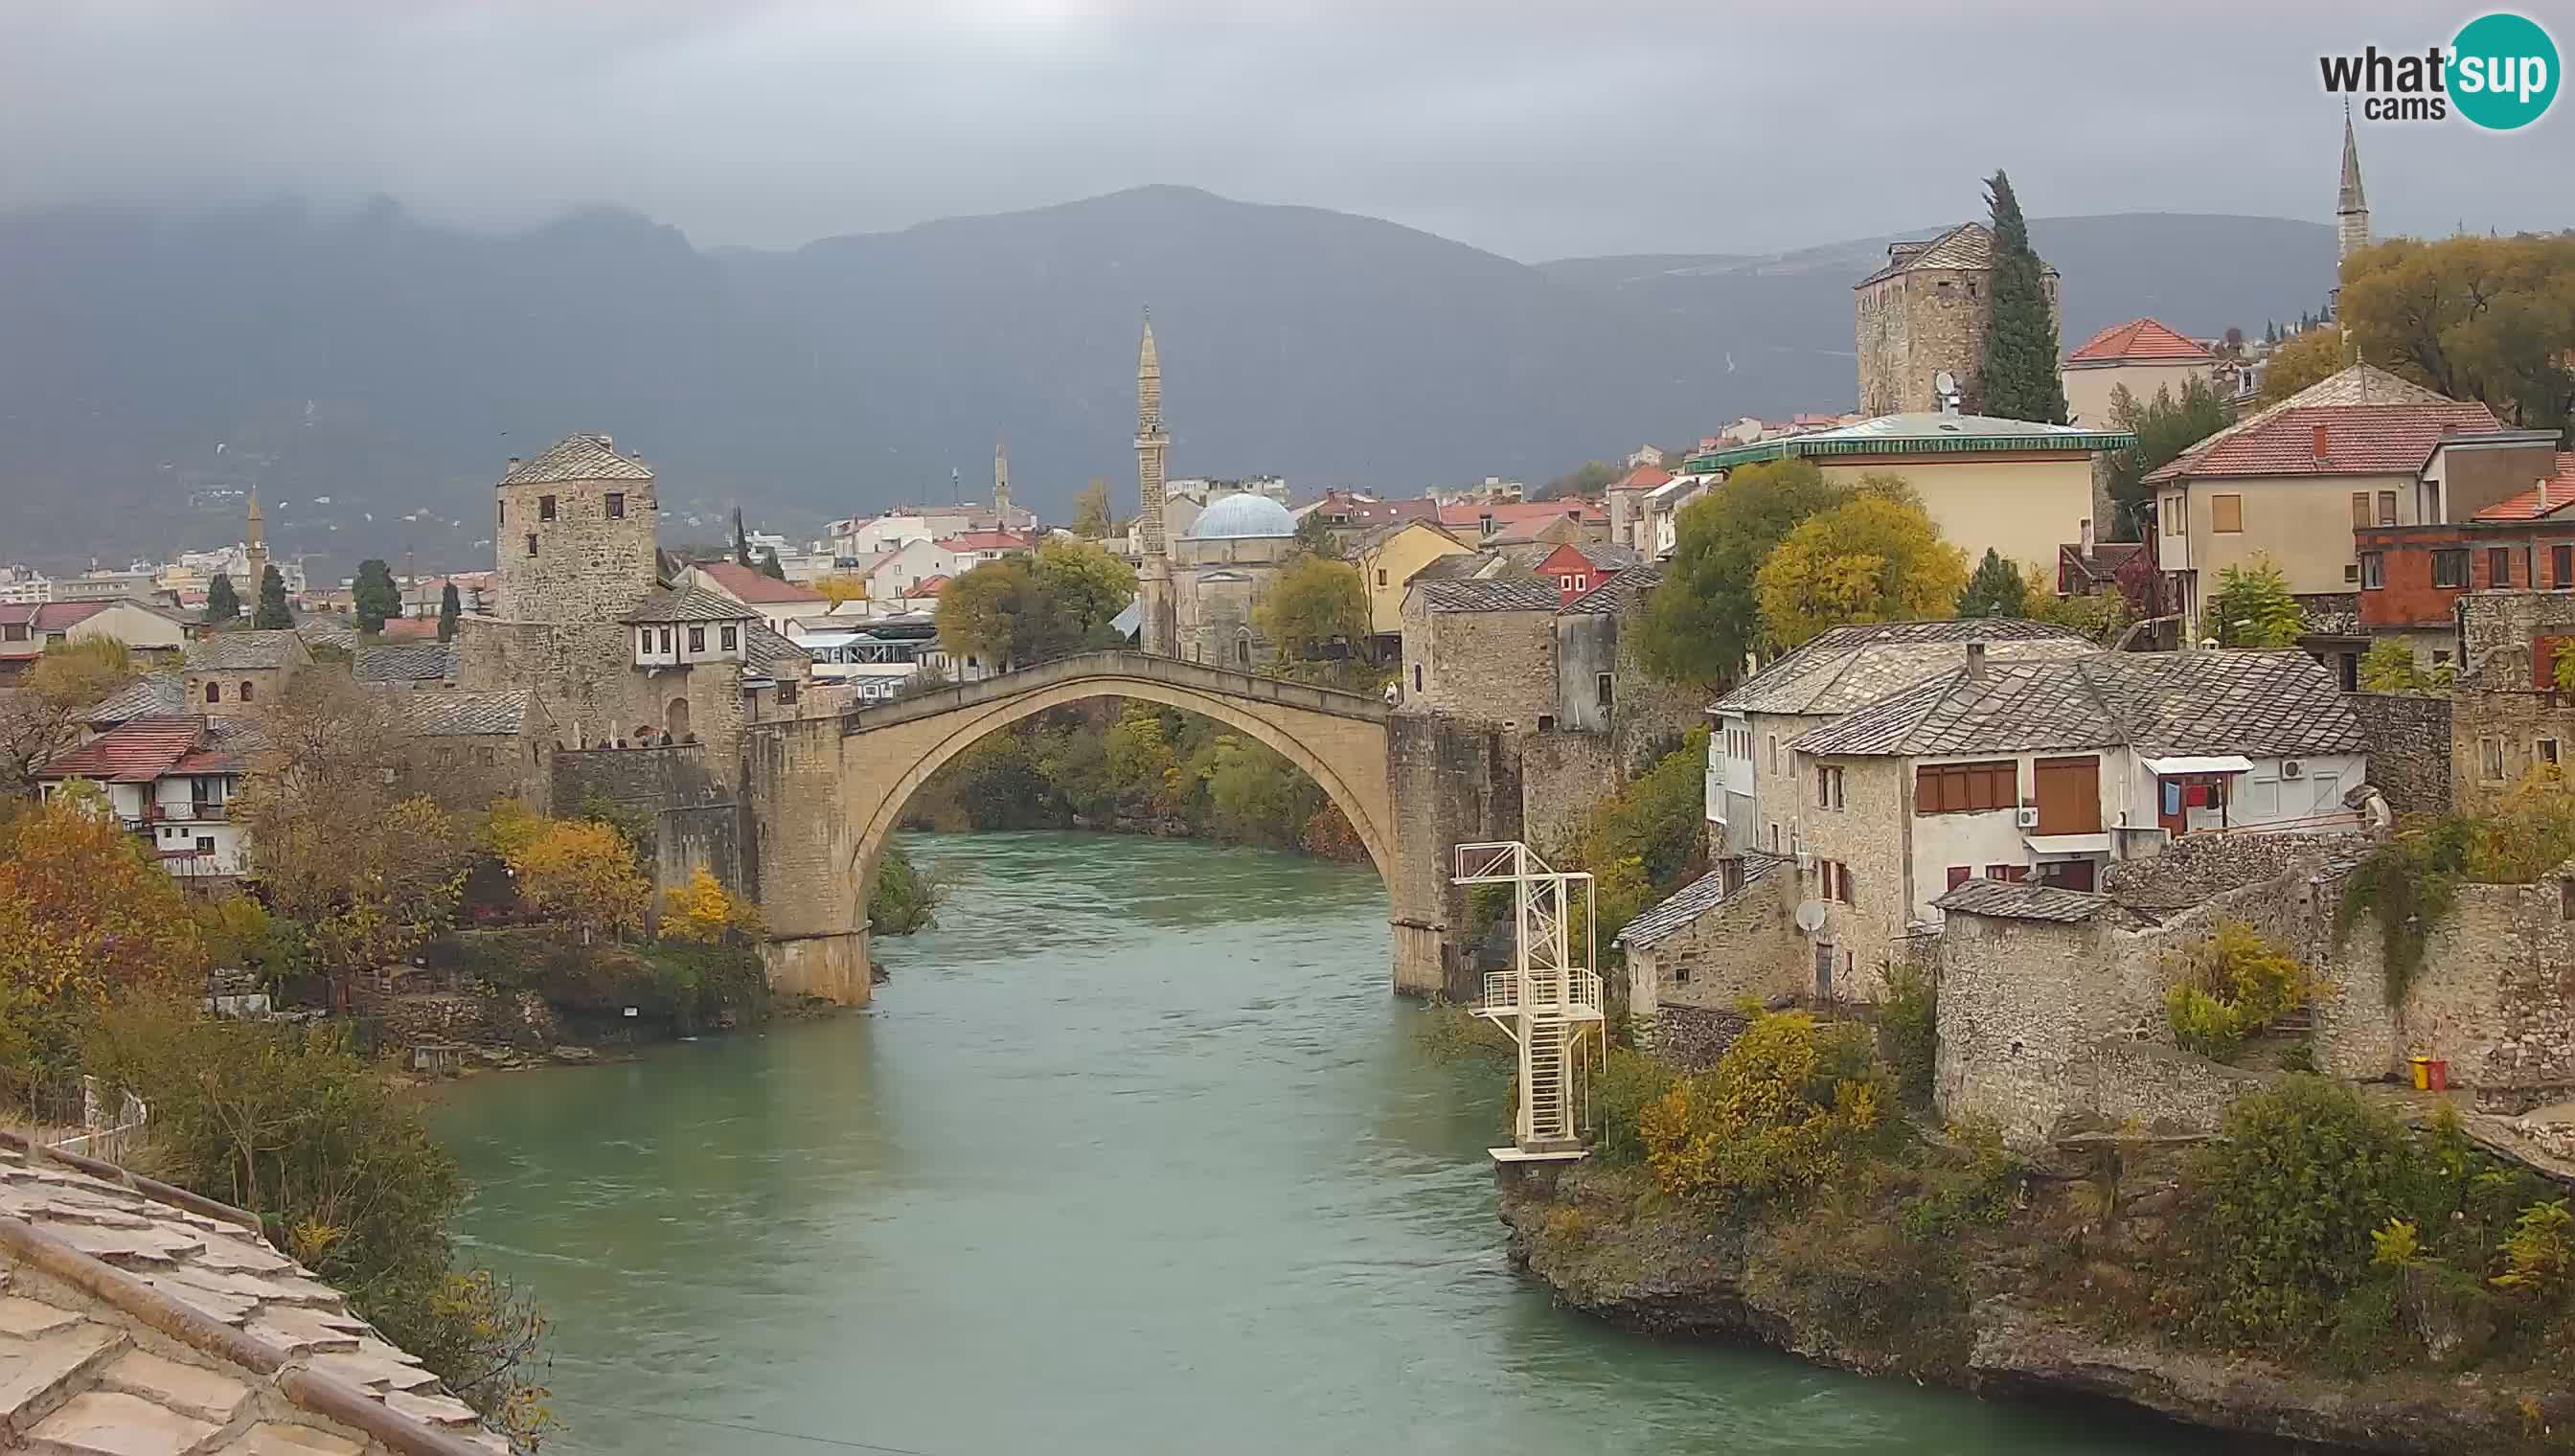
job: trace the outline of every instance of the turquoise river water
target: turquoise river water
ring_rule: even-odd
[[[868,1013],[653,1049],[634,1062],[469,1080],[440,1102],[436,1118],[479,1186],[460,1231],[477,1257],[532,1285],[555,1320],[551,1382],[567,1429],[548,1452],[1139,1456],[1161,1453],[1887,1453],[2148,1456],[2212,1449],[2215,1443],[2109,1411],[2066,1414],[1821,1370],[1765,1352],[1656,1343],[1560,1309],[1504,1262],[1485,1149],[1503,1119],[1497,1073],[1426,1060],[1411,1042],[1418,1009],[1387,994],[1385,901],[1373,871],[1262,851],[1069,832],[916,839],[915,852],[956,885],[938,929],[876,945],[892,977]]]

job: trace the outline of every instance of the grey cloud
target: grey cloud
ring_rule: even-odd
[[[2045,214],[2178,210],[2327,217],[2340,118],[2316,84],[2317,50],[2426,45],[2459,19],[2390,0],[2321,7],[2262,4],[1933,6],[1836,0],[1782,7],[1602,0],[1588,4],[1213,3],[963,0],[943,5],[203,3],[137,0],[89,7],[22,5],[0,10],[0,125],[12,164],[0,173],[0,207],[87,201],[389,194],[427,215],[485,227],[524,227],[581,204],[619,203],[684,228],[698,243],[779,246],[961,213],[1007,211],[1156,181],[1381,216],[1527,260],[1584,253],[1762,251],[1955,220],[1979,209],[1978,176],[2005,165],[2032,209]],[[2366,127],[2362,143],[2382,232],[2561,226],[2575,121],[2561,114],[2525,136],[2493,137],[2459,125]]]

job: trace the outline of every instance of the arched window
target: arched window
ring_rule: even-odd
[[[217,683],[210,681],[204,685],[204,701],[209,705],[221,702],[221,686]]]
[[[239,702],[248,703],[254,700],[255,693],[255,686],[252,681],[244,680],[239,686],[237,698]]]

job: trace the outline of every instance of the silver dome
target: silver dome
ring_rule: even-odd
[[[1297,527],[1287,507],[1261,494],[1246,492],[1223,497],[1201,512],[1187,534],[1188,539],[1203,540],[1293,537]]]

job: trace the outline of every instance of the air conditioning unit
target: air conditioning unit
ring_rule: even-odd
[[[2018,827],[2025,829],[2035,828],[2039,821],[2039,810],[2033,806],[2026,806],[2016,809],[2016,823]]]
[[[2294,779],[2300,777],[2303,771],[2303,765],[2300,760],[2292,759],[2283,759],[2280,766],[2280,775],[2284,778]]]

